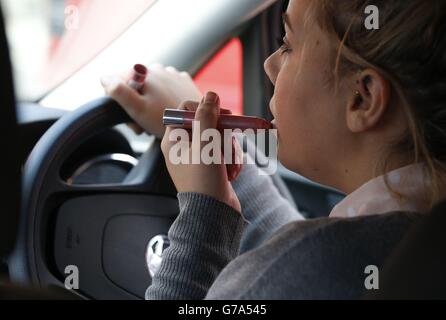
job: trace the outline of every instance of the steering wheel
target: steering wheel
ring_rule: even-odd
[[[179,212],[175,188],[166,170],[159,141],[155,140],[123,182],[118,184],[98,185],[77,185],[66,182],[61,175],[63,166],[76,149],[90,138],[116,125],[131,122],[129,117],[118,104],[108,98],[100,98],[63,117],[48,130],[36,145],[29,157],[23,170],[23,190],[21,223],[17,247],[11,259],[11,275],[13,279],[46,287],[50,286],[63,287],[76,276],[80,289],[75,292],[84,298],[99,299],[141,299],[151,281],[145,259],[149,242],[165,235]],[[281,193],[292,201],[279,177],[273,178]]]

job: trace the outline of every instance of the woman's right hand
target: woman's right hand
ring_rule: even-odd
[[[232,157],[229,163],[225,163],[224,150],[224,146],[220,155],[214,155],[220,161],[209,164],[205,164],[201,159],[202,149],[207,143],[202,141],[202,135],[206,130],[211,129],[216,130],[219,116],[221,114],[220,99],[216,93],[208,92],[200,103],[190,102],[184,102],[179,109],[191,111],[195,111],[195,121],[200,122],[199,131],[194,133],[195,127],[189,132],[190,141],[181,141],[187,143],[181,148],[181,152],[187,152],[187,159],[192,159],[194,151],[200,159],[199,163],[179,163],[171,159],[172,154],[178,156],[177,152],[172,153],[173,147],[178,143],[176,136],[172,139],[172,133],[177,129],[173,128],[168,128],[162,141],[161,146],[166,162],[167,169],[179,193],[197,193],[209,196],[222,202],[235,209],[236,211],[241,212],[241,204],[230,182],[236,179],[242,169],[243,152],[239,144],[235,138],[230,136],[228,141],[222,140],[222,146],[227,142],[232,144]],[[228,110],[223,110],[224,113],[228,113]]]
[[[149,67],[149,73],[141,93],[139,93],[126,84],[128,78],[119,76],[107,76],[102,78],[101,82],[107,94],[121,105],[133,120],[145,131],[161,139],[163,137],[165,130],[162,119],[164,110],[169,107],[177,108],[183,102],[188,100],[193,101],[201,101],[202,95],[190,75],[186,72],[180,72],[172,67],[165,67],[159,64],[156,64]]]

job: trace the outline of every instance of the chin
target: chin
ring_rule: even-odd
[[[320,175],[318,170],[312,169],[314,166],[314,164],[307,164],[296,157],[296,153],[290,154],[284,152],[282,153],[279,147],[278,157],[280,162],[285,168],[310,180],[317,183],[320,183]]]
[[[280,162],[285,168],[289,170],[300,174],[297,169],[299,166],[298,167],[298,162],[295,156],[295,154],[290,154],[281,148],[279,142],[278,153],[278,158]]]

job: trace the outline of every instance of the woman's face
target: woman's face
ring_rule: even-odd
[[[320,28],[311,15],[307,13],[311,0],[291,0],[285,18],[286,34],[283,47],[269,57],[265,63],[265,71],[275,87],[275,92],[270,104],[271,111],[275,118],[274,123],[278,129],[279,149],[279,157],[282,163],[288,168],[318,182],[336,187],[340,171],[348,170],[346,158],[349,153],[347,149],[349,134],[345,119],[345,107],[347,103],[347,95],[343,93],[342,85],[336,96],[329,76],[333,74],[331,59],[333,54],[328,37]]]

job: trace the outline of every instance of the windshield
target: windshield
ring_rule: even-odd
[[[6,23],[6,28],[14,71],[16,94],[19,100],[34,101],[59,84],[89,62],[119,36],[149,8],[157,0],[132,0],[130,6],[129,1],[117,0],[0,0],[4,12]]]

